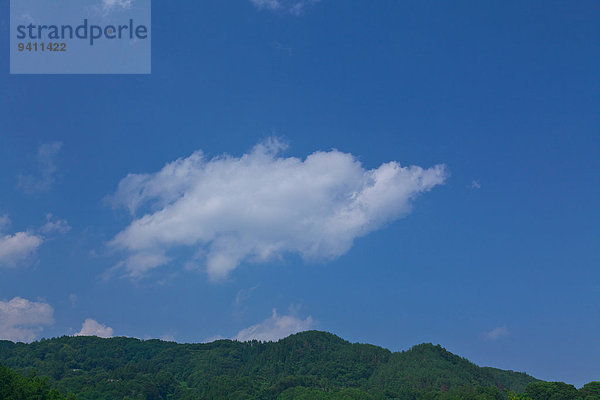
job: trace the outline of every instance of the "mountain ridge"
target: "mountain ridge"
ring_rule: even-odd
[[[352,392],[351,398],[422,398],[428,393],[441,394],[465,388],[490,392],[488,398],[505,398],[506,391],[523,392],[527,384],[540,381],[524,373],[478,366],[438,345],[423,343],[401,352],[394,352],[375,345],[349,342],[332,333],[317,331],[306,331],[291,335],[276,342],[218,340],[208,343],[180,343],[122,337],[110,338],[64,336],[59,338],[45,339],[28,344],[0,341],[0,363],[25,375],[32,373],[49,377],[51,385],[64,393],[75,393],[80,400],[124,398],[134,399],[251,398],[301,398],[305,394],[311,398],[323,398],[325,392],[330,394]]]

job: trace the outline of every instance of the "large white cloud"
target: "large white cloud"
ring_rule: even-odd
[[[10,268],[15,267],[24,262],[35,253],[38,248],[43,242],[43,238],[30,232],[17,232],[16,234],[0,236],[0,268]]]
[[[93,319],[89,318],[84,321],[84,322],[80,331],[73,336],[95,336],[103,338],[109,338],[113,336],[113,329],[100,323]]]
[[[294,315],[278,315],[276,309],[274,309],[271,317],[258,324],[249,327],[240,331],[233,339],[240,341],[258,340],[263,341],[276,341],[292,334],[311,329],[314,324],[312,317],[310,316],[303,320]]]
[[[54,322],[53,317],[53,309],[49,304],[42,302],[34,302],[18,297],[16,297],[11,300],[6,302],[0,301],[0,339],[18,342],[30,342],[34,340],[44,327],[50,325]]]
[[[119,265],[132,277],[140,276],[156,267],[167,264],[171,260],[169,250],[185,247],[196,251],[196,257],[213,279],[222,278],[244,261],[263,262],[280,257],[286,253],[297,253],[307,260],[327,260],[341,256],[350,249],[355,238],[363,236],[408,213],[415,196],[444,182],[446,175],[444,165],[439,165],[426,169],[417,166],[403,167],[396,162],[386,163],[375,169],[365,170],[353,155],[334,150],[326,152],[318,151],[303,159],[280,156],[283,146],[276,140],[270,140],[238,158],[226,155],[207,160],[201,151],[170,163],[155,174],[130,174],[119,183],[118,190],[110,199],[114,205],[127,208],[134,216],[130,225],[114,237],[109,246],[126,252],[127,256]],[[144,211],[144,216],[135,217],[141,206]]]

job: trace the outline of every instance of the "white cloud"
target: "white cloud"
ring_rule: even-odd
[[[25,191],[31,193],[46,191],[52,186],[55,180],[55,175],[57,171],[56,160],[58,154],[62,147],[62,142],[54,142],[39,145],[37,153],[35,170],[38,170],[32,174],[19,175],[18,180],[18,186]]]
[[[52,214],[47,214],[45,224],[37,230],[26,231],[9,234],[0,235],[0,268],[13,268],[25,264],[36,252],[46,239],[46,235],[54,233],[65,233],[71,229],[66,221],[55,218]],[[0,234],[10,224],[10,220],[6,214],[0,217]]]
[[[485,333],[485,339],[488,340],[496,340],[506,336],[509,334],[508,329],[504,326],[500,327],[497,327]]]
[[[13,268],[27,261],[36,251],[43,242],[43,238],[29,232],[18,232],[12,235],[6,235],[0,238],[0,268]]]
[[[473,180],[470,186],[473,189],[480,189],[481,187],[481,186],[479,182],[475,180]]]
[[[53,317],[53,309],[49,304],[42,302],[33,302],[16,296],[12,300],[5,302],[0,301],[0,339],[18,342],[32,342],[44,327],[50,325],[54,322]]]
[[[365,170],[353,155],[334,150],[327,152],[318,151],[301,160],[293,157],[284,158],[280,154],[284,147],[279,141],[272,139],[254,147],[250,152],[238,158],[225,155],[208,160],[199,150],[186,158],[171,162],[155,174],[130,174],[120,182],[116,193],[109,199],[113,205],[128,208],[134,215],[142,206],[145,215],[136,218],[109,243],[111,247],[125,252],[128,257],[118,265],[131,277],[143,276],[147,271],[171,262],[168,251],[184,247],[194,250],[212,279],[224,278],[242,262],[264,262],[280,258],[287,253],[297,253],[307,260],[320,261],[333,259],[348,252],[355,240],[407,214],[415,197],[444,182],[446,174],[443,164],[426,169],[416,166],[402,167],[396,162],[386,163],[375,169]]]
[[[63,234],[68,232],[71,228],[66,220],[62,220],[55,217],[49,212],[46,216],[46,223],[40,228],[40,232],[47,234],[50,233],[54,233],[54,232]]]
[[[293,315],[287,315],[279,316],[274,308],[271,317],[255,325],[249,327],[240,331],[233,339],[240,341],[258,340],[263,341],[276,341],[292,334],[311,329],[313,325],[313,318],[310,316],[303,320]]]
[[[95,319],[88,318],[84,322],[80,331],[73,336],[95,336],[103,338],[109,338],[113,336],[113,329],[99,323]]]
[[[294,15],[298,15],[302,14],[307,7],[320,1],[321,0],[249,0],[253,5],[259,9],[265,9],[273,11],[285,12]]]

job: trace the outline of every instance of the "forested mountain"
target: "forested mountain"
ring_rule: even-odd
[[[535,400],[583,398],[574,387],[567,385],[567,393],[572,387],[577,397],[546,397],[545,384],[523,373],[480,367],[437,346],[425,343],[399,354],[373,345],[349,343],[330,333],[310,331],[293,335],[276,343],[221,341],[204,344],[180,344],[155,340],[144,341],[132,338],[62,337],[28,344],[0,341],[0,362],[25,376],[47,376],[51,386],[64,394],[73,393],[81,400],[96,399],[375,399],[507,399],[510,392],[531,392]],[[594,385],[588,387],[590,399],[597,395]],[[38,397],[52,399],[61,397]]]

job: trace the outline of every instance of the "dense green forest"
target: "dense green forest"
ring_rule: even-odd
[[[1,365],[0,366],[0,399],[5,400],[74,400],[75,396],[64,397],[55,389],[50,388],[48,382],[48,378],[42,378],[35,376],[27,378]]]
[[[62,337],[28,344],[0,341],[0,363],[12,369],[1,368],[0,399],[63,399],[59,393],[82,400],[103,399],[386,399],[478,399],[588,400],[600,398],[600,383],[593,382],[578,390],[571,385],[540,381],[523,373],[480,367],[437,346],[422,343],[405,352],[395,353],[369,344],[353,344],[329,333],[310,331],[293,335],[278,342],[239,342],[223,340],[205,344],[180,344],[155,340],[144,341],[132,338]],[[24,397],[22,393],[35,393]]]

